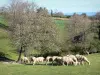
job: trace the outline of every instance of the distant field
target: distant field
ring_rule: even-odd
[[[7,25],[7,21],[5,20],[3,16],[0,16],[0,24]]]
[[[68,18],[65,18],[53,17],[54,20],[68,20]]]
[[[83,65],[79,66],[53,66],[39,65],[34,65],[36,66],[30,65],[16,65],[6,64],[0,63],[0,75],[100,75],[100,54],[92,54],[88,56],[87,56],[91,63],[91,65],[90,66],[86,64],[87,65],[81,66]]]
[[[58,26],[59,28],[63,29],[65,25],[65,20],[55,20],[55,22]]]

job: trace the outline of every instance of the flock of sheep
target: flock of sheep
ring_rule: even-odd
[[[25,63],[25,64],[29,63],[34,65],[38,63],[44,63],[45,61],[45,65],[48,65],[51,61],[53,66],[54,62],[55,63],[58,65],[68,65],[66,66],[71,65],[77,66],[75,65],[84,65],[84,63],[88,63],[90,66],[90,62],[85,56],[77,54],[78,55],[67,55],[62,57],[60,56],[47,56],[46,58],[42,57],[28,57],[30,58],[26,57],[22,57],[21,59],[21,63]]]

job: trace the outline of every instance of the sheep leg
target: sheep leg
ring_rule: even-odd
[[[69,63],[67,61],[67,67]]]
[[[26,63],[29,63],[29,60],[27,60]]]
[[[74,66],[77,66],[77,63],[75,62],[73,62]]]
[[[63,61],[63,66],[65,66],[64,62]]]
[[[24,62],[26,65],[26,60]]]
[[[80,65],[80,62],[77,62],[77,65]]]
[[[35,62],[34,60],[33,65],[35,65],[36,61]]]
[[[75,64],[78,65],[78,62],[76,60]]]
[[[90,66],[90,62],[86,59],[85,60]]]
[[[52,64],[53,66],[53,62],[52,60]]]
[[[90,65],[90,62],[87,60],[86,62]]]
[[[81,62],[83,66],[84,64],[83,60],[82,62]]]
[[[88,61],[89,66],[90,64],[90,62]]]
[[[46,66],[49,62],[49,60],[46,60]]]
[[[46,60],[46,64],[47,66],[47,62]]]

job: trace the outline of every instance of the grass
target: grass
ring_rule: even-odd
[[[89,65],[81,66],[52,66],[38,65],[32,66],[34,65],[19,65],[3,64],[4,63],[0,62],[0,75],[100,75],[100,54],[92,54],[88,56],[87,56],[91,63],[90,67]],[[0,27],[0,52],[4,52],[4,53],[8,54],[7,57],[13,59],[17,60],[15,59],[17,59],[17,55],[14,51],[14,48],[11,47],[10,40],[9,41],[7,30],[4,29],[5,27],[6,25],[7,26],[7,23],[1,15],[0,17],[0,24],[2,24]],[[55,20],[55,22],[61,30],[62,31],[64,27],[65,23],[65,20]],[[5,26],[2,26],[4,25],[5,25]]]
[[[65,20],[55,20],[55,22],[58,26],[59,28],[63,29],[65,24]]]
[[[5,53],[5,56],[9,57],[7,58],[16,59],[17,57],[17,55],[14,51],[15,47],[14,49],[11,45],[11,42],[8,36],[8,32],[5,30],[1,28],[0,29],[0,52]]]
[[[9,65],[5,64],[7,65],[0,63],[0,75],[100,75],[100,54],[92,54],[88,56],[89,61],[90,59],[91,65],[90,66],[86,64],[87,65],[81,66],[83,65],[79,66],[53,66],[39,65],[34,65],[36,66],[30,65],[15,65],[7,64]]]
[[[34,65],[19,65],[3,64],[4,63],[0,62],[0,75],[100,75],[100,54],[92,54],[88,56],[87,56],[91,63],[90,67],[89,65],[81,66],[52,66],[38,65],[32,66]],[[7,57],[13,59],[17,60],[15,59],[17,59],[17,55],[14,51],[14,48],[11,47],[10,40],[9,41],[7,30],[6,30],[0,26],[0,52],[4,52],[4,53],[8,54]],[[63,30],[65,22],[64,20],[55,20],[55,22],[59,27],[62,31]],[[0,23],[6,26],[7,22],[3,21],[3,19],[4,18],[0,17]]]
[[[8,32],[7,28],[8,29],[7,21],[5,20],[3,16],[0,15],[0,53],[5,53],[5,56],[11,59],[15,59],[16,60],[17,59],[17,55],[15,51],[13,50],[16,49],[12,47],[11,42],[9,38]]]
[[[0,23],[7,26],[7,22],[4,18],[4,17],[0,15]]]

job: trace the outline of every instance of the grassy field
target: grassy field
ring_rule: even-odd
[[[65,20],[55,20],[55,22],[61,30],[62,29],[63,29],[65,24]]]
[[[30,65],[18,65],[6,64],[0,63],[0,75],[100,75],[100,54],[92,54],[88,56],[87,56],[91,63],[91,65],[90,66],[86,64],[87,65],[81,66],[83,65],[79,66],[53,66],[39,65],[34,65],[36,66]]]
[[[0,62],[0,75],[100,75],[100,54],[92,54],[88,56],[87,56],[91,63],[90,67],[89,65],[81,66],[52,66],[38,65],[32,66],[34,65],[18,65],[6,64],[2,64],[4,63]],[[7,29],[6,31],[5,27],[7,25],[7,22],[4,21],[2,17],[0,17],[0,23],[4,25],[5,25],[5,26],[1,26],[0,27],[0,52],[3,52],[7,54],[6,56],[11,59],[15,59],[15,60],[17,59],[17,55],[14,51],[14,47],[13,49],[10,43],[10,40],[9,39]],[[55,20],[55,22],[61,30],[63,30],[65,22],[64,20]]]
[[[5,20],[3,16],[0,16],[0,23],[6,25],[7,25],[7,21]]]
[[[11,46],[11,42],[9,38],[7,27],[9,26],[7,26],[7,22],[1,15],[0,17],[0,54],[3,53],[5,53],[5,56],[11,59],[16,59],[17,57],[17,55],[14,50],[14,49],[16,49]]]

